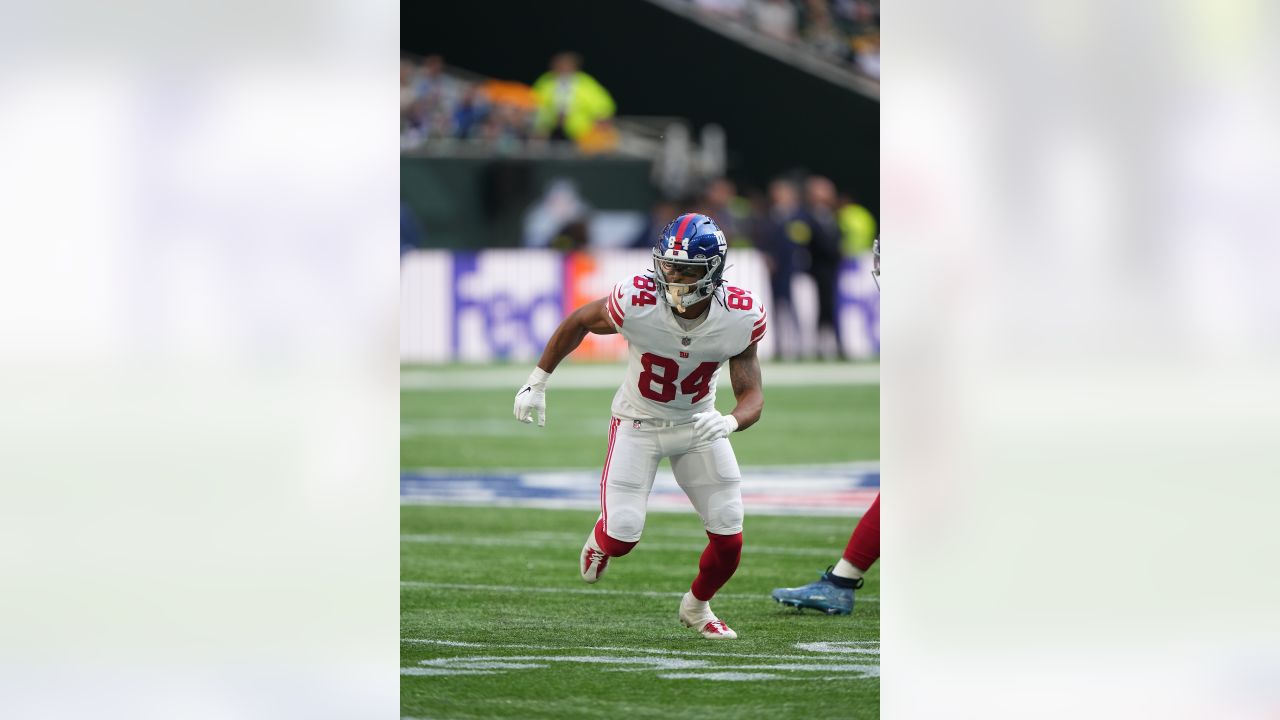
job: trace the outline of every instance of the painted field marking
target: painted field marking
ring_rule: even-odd
[[[400,497],[402,505],[416,504],[599,510],[598,468],[517,470],[437,468],[402,469],[400,477]],[[750,466],[743,469],[742,496],[744,506],[751,515],[788,515],[840,517],[850,522],[869,507],[879,492],[880,478],[878,461],[825,465],[791,466]],[[692,506],[670,470],[659,469],[648,502],[649,512],[688,512]]]
[[[815,655],[791,655],[705,651],[603,646],[573,646],[494,643],[481,643],[432,639],[404,638],[400,642],[438,645],[450,647],[483,649],[488,648],[506,649],[562,651],[576,649],[598,652],[637,652],[661,655],[671,655],[701,657],[723,657],[740,659],[789,660],[811,661]],[[879,641],[851,641],[849,642],[817,643],[795,643],[797,649],[807,649],[811,646],[834,646],[829,649],[817,649],[810,651],[822,654],[856,652],[879,656]],[[860,648],[856,650],[835,649],[835,646],[847,646]]]
[[[794,646],[825,647],[806,655],[779,655],[682,652],[651,648],[602,648],[470,643],[427,639],[408,639],[405,641],[436,644],[463,649],[544,649],[558,654],[536,655],[480,655],[431,658],[419,661],[415,667],[400,668],[403,676],[440,676],[470,674],[491,674],[513,670],[546,669],[549,663],[585,663],[607,672],[635,672],[658,671],[657,676],[664,679],[689,679],[739,681],[812,679],[795,677],[792,673],[841,673],[845,675],[827,675],[822,679],[843,678],[879,678],[881,666],[846,662],[822,663],[823,657],[845,652],[848,646],[859,645],[870,651],[874,641],[855,643],[798,643]],[[732,657],[737,663],[721,664],[708,660],[674,656]],[[606,652],[627,653],[622,655],[563,654],[567,651]],[[776,662],[756,663],[744,662],[752,659],[771,660]],[[779,659],[800,660],[800,663],[777,663]]]
[[[880,654],[878,642],[858,641],[846,641],[842,642],[817,642],[795,643],[796,648],[819,653],[834,654]],[[874,648],[869,646],[874,644]]]
[[[449,583],[441,583],[422,581],[401,581],[401,587],[411,589],[432,589],[495,592],[597,595],[609,595],[643,597],[659,597],[664,598],[683,597],[684,593],[677,591],[662,592],[658,591],[632,591],[601,589],[540,587]],[[769,599],[767,595],[761,594],[727,593],[717,593],[716,598],[739,600]],[[878,602],[878,597],[857,595],[857,602]]]

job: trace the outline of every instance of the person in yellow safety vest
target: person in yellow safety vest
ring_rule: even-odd
[[[611,96],[594,78],[580,70],[581,58],[576,53],[564,52],[552,57],[550,69],[533,84],[533,91],[539,103],[534,125],[535,135],[545,138],[577,141],[595,128],[597,123],[611,118],[616,110]]]
[[[838,221],[842,236],[842,248],[844,256],[856,256],[871,250],[874,239],[877,233],[877,224],[873,215],[864,207],[851,200],[848,196],[841,196],[841,206],[838,212]]]

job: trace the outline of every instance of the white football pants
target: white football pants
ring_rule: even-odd
[[[708,532],[729,535],[741,532],[743,525],[743,506],[741,496],[741,475],[731,443],[726,437],[707,444],[696,439],[692,423],[662,427],[642,420],[637,427],[636,421],[614,418],[610,422],[609,444],[601,479],[601,504],[605,531],[612,538],[627,542],[638,542],[643,531],[648,501],[660,459],[669,458],[674,476],[696,510]]]

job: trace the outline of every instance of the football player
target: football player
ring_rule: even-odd
[[[855,528],[840,560],[815,582],[797,588],[779,588],[772,591],[772,598],[777,602],[799,608],[811,608],[835,615],[843,615],[851,613],[854,603],[854,591],[862,587],[864,573],[879,559],[879,493]],[[880,243],[877,237],[873,244],[873,266],[872,275],[879,290],[880,266]]]
[[[734,639],[738,635],[711,611],[708,602],[737,570],[742,546],[743,514],[739,468],[728,435],[751,427],[760,417],[764,400],[756,346],[766,332],[766,314],[758,299],[744,289],[725,284],[726,238],[713,220],[704,214],[688,213],[676,217],[657,238],[652,269],[619,282],[607,295],[572,312],[552,335],[536,368],[515,396],[514,415],[529,424],[536,412],[540,426],[546,423],[545,391],[552,372],[589,334],[622,334],[629,346],[627,373],[613,400],[608,443],[600,484],[601,512],[581,551],[579,571],[584,582],[597,583],[612,559],[628,554],[641,538],[648,500],[659,462],[668,457],[674,475],[702,520],[709,541],[701,557],[696,577],[680,602],[678,620],[710,639]],[[736,404],[731,413],[723,416],[715,408],[717,379],[727,360]]]

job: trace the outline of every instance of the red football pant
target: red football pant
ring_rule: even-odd
[[[714,595],[733,575],[739,564],[742,545],[742,532],[726,536],[708,532],[709,542],[700,559],[699,573],[691,585],[691,591],[695,598],[702,601],[709,601]]]
[[[861,570],[866,571],[877,561],[880,555],[879,514],[879,493],[876,499],[856,526],[843,554],[843,559]]]

